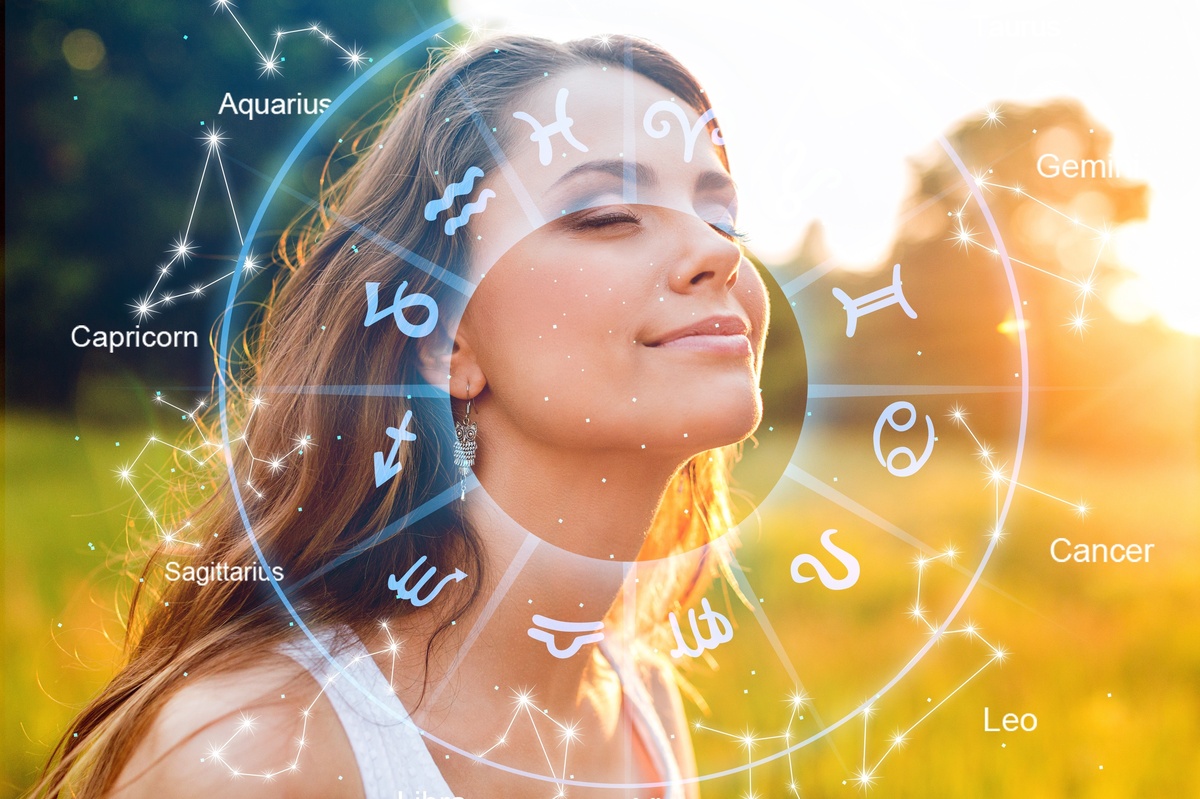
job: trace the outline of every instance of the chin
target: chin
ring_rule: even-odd
[[[762,406],[757,390],[738,399],[729,396],[712,398],[699,414],[689,415],[680,425],[688,434],[688,442],[698,451],[717,448],[737,443],[751,436],[758,428],[762,420]]]

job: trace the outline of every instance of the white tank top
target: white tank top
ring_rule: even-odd
[[[353,748],[367,799],[483,799],[479,797],[457,797],[447,784],[423,739],[424,734],[410,719],[408,713],[364,645],[351,630],[317,634],[323,646],[334,656],[341,668],[333,664],[306,639],[288,642],[279,651],[303,666],[324,689]],[[666,799],[685,799],[681,773],[668,737],[647,690],[633,668],[622,665],[622,659],[601,642],[600,648],[618,676],[637,733],[641,738],[657,772],[670,787],[651,789],[648,796]]]

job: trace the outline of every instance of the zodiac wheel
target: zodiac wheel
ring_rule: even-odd
[[[962,178],[960,194],[921,213],[974,219],[987,229],[995,259],[984,266],[938,241],[900,251],[883,269],[852,273],[831,262],[754,266],[769,291],[773,315],[763,370],[763,419],[732,476],[744,492],[733,529],[716,541],[666,558],[693,559],[712,550],[727,559],[728,571],[707,594],[663,621],[675,644],[665,654],[690,670],[697,659],[732,664],[718,672],[688,671],[711,712],[690,722],[696,746],[706,748],[699,773],[680,782],[734,779],[791,759],[846,725],[863,723],[864,757],[858,780],[869,785],[878,767],[865,757],[867,720],[933,648],[954,636],[985,647],[989,664],[1004,656],[962,613],[1004,533],[1019,474],[1028,414],[1029,382],[1021,298],[1001,234],[978,182],[947,140],[941,139],[942,157]],[[485,488],[472,472],[477,449],[486,449],[486,422],[453,413],[447,388],[433,381],[292,386],[286,391],[403,400],[405,410],[379,431],[372,459],[358,465],[381,492],[403,471],[405,447],[422,436],[438,436],[453,449],[453,480],[429,486],[409,512],[380,526],[364,543],[303,579],[306,584],[406,530],[410,525]],[[555,84],[553,114],[520,110],[511,115],[526,138],[504,139],[464,91],[461,112],[475,117],[474,132],[497,157],[498,165],[443,176],[444,192],[418,198],[433,238],[468,239],[504,199],[478,181],[501,172],[512,195],[526,190],[508,167],[519,149],[540,163],[576,159],[597,145],[572,88]],[[338,217],[339,245],[355,256],[366,250],[391,254],[398,276],[390,285],[367,279],[343,289],[354,297],[364,335],[385,328],[450,353],[451,336],[435,346],[438,321],[460,317],[482,284],[374,230],[362,219]],[[409,39],[355,78],[295,144],[272,181],[247,231],[238,267],[250,259],[257,236],[290,189],[290,172],[323,145],[342,107],[416,47],[424,47],[456,22],[449,19]],[[726,147],[710,110],[692,120],[665,88],[660,97],[628,111],[620,125],[639,142],[673,141],[680,164],[690,164],[700,147]],[[422,557],[380,572],[363,590],[395,594],[395,601],[422,608],[469,586],[474,574],[461,564]],[[520,769],[505,761],[503,749],[484,751],[421,728],[420,736],[436,751],[539,781],[563,795],[573,788],[654,789],[668,783],[602,782],[572,775],[565,759],[548,758],[546,771]],[[526,646],[544,648],[554,659],[567,660],[606,637],[603,618],[551,618],[530,607]],[[260,506],[243,494],[249,478],[234,465],[240,439],[225,382],[220,382],[218,399],[230,480],[247,533],[267,574],[275,563],[254,536]],[[315,652],[382,709],[386,703],[309,625],[290,585],[270,580],[277,599]],[[242,317],[239,269],[234,271],[221,327],[218,358],[226,371]],[[567,552],[625,580],[655,560]],[[559,549],[534,532],[510,564],[518,572],[534,550]],[[496,686],[514,691],[518,712],[535,703],[536,686]],[[489,608],[511,600],[504,585],[483,601]],[[753,720],[781,732],[758,736],[745,731]],[[604,204],[594,197],[561,213]],[[502,740],[510,718],[492,719]],[[764,698],[761,711],[748,712],[746,703]],[[311,448],[338,446],[334,441],[310,441]],[[501,248],[505,254],[523,243],[520,237]],[[441,299],[419,288],[440,285]]]

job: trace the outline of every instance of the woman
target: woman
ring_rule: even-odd
[[[316,219],[280,247],[286,269],[250,338],[236,398],[242,434],[233,447],[236,477],[190,518],[199,550],[167,538],[143,573],[145,584],[163,587],[153,606],[131,617],[128,663],[67,731],[38,794],[131,797],[195,795],[321,797],[698,796],[691,752],[668,613],[692,609],[721,562],[719,535],[728,527],[727,449],[752,434],[762,416],[757,384],[767,321],[766,289],[736,241],[736,196],[717,122],[697,81],[669,55],[644,41],[617,37],[567,43],[506,36],[445,59],[412,88],[352,169],[335,183]],[[264,581],[162,579],[168,564],[258,566],[238,505],[297,616],[290,616]],[[418,389],[439,386],[451,397],[451,414]],[[402,388],[342,392],[346,385]]]

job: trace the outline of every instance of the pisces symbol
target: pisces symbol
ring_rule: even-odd
[[[588,147],[579,141],[571,131],[574,121],[567,113],[566,104],[570,91],[564,87],[557,92],[555,106],[555,121],[545,126],[527,112],[521,111],[514,112],[512,116],[529,124],[533,130],[529,137],[530,141],[537,142],[539,147],[539,161],[543,166],[551,164],[553,154],[553,148],[550,142],[551,137],[557,134],[562,136],[565,141],[580,152],[588,152]]]
[[[437,572],[436,567],[430,566],[415,585],[409,586],[409,582],[423,563],[428,559],[423,554],[409,569],[398,582],[394,574],[388,576],[388,589],[396,591],[396,599],[408,599],[412,605],[416,607],[424,606],[434,599],[450,581],[458,582],[469,576],[457,567],[453,573],[444,577],[430,590],[422,596],[418,594]]]
[[[457,197],[469,195],[473,188],[475,180],[484,176],[484,170],[473,166],[467,169],[462,180],[448,185],[439,199],[429,201],[424,208],[424,218],[428,221],[432,221],[442,212],[450,208]],[[487,201],[497,195],[490,189],[485,189],[479,193],[478,200],[465,204],[459,215],[447,219],[444,226],[444,233],[449,236],[454,234],[457,229],[466,225],[471,216],[486,209]]]
[[[574,655],[585,645],[603,640],[603,621],[589,622],[566,622],[535,614],[531,619],[535,626],[528,629],[527,633],[529,637],[545,644],[550,654],[557,659],[566,659]],[[557,644],[554,632],[588,633],[584,635],[577,635],[567,647],[561,649]]]
[[[701,601],[703,612],[697,617],[694,608],[688,610],[688,619],[696,644],[695,648],[687,646],[684,641],[676,613],[671,611],[669,618],[677,646],[670,653],[672,658],[678,658],[684,654],[694,658],[699,656],[707,649],[714,649],[721,644],[731,640],[733,633],[731,625],[727,617],[711,609],[708,599],[704,597]],[[708,637],[703,636],[699,630],[698,619],[707,621],[708,629]]]
[[[811,565],[815,571],[823,586],[832,590],[845,590],[855,585],[860,575],[860,565],[855,557],[832,542],[832,537],[838,530],[830,529],[824,532],[821,539],[822,546],[840,562],[847,570],[846,577],[839,579],[834,578],[826,567],[812,554],[801,554],[795,557],[791,564],[791,577],[797,583],[809,582],[813,577],[800,575],[800,567],[805,564]]]

